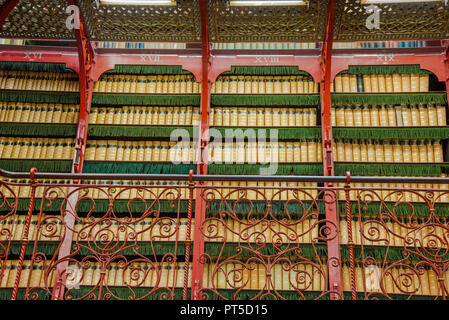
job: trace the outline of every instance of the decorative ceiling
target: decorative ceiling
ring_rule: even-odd
[[[322,41],[327,17],[328,0],[306,0],[308,5],[296,6],[235,7],[230,5],[228,0],[208,0],[207,16],[210,42],[307,42]],[[77,0],[91,40],[108,41],[201,42],[200,10],[197,0],[176,0],[176,6],[101,5],[98,8],[94,0]],[[367,19],[373,24],[373,12],[367,12],[368,5],[362,4],[360,0],[338,0],[337,5],[334,40],[339,41],[415,40],[445,39],[449,38],[449,6],[444,5],[443,1],[414,3],[388,4],[376,4],[379,15],[378,27],[367,28]],[[66,21],[70,14],[65,12],[68,5],[66,0],[20,0],[18,4],[10,13],[0,30],[0,38],[53,39],[75,39],[74,32],[66,27]],[[6,1],[0,0],[0,5]]]
[[[377,8],[372,11],[368,12],[368,5],[362,5],[359,0],[338,0],[335,29],[335,40],[341,41],[386,40],[413,40],[442,39],[449,38],[449,5],[444,5],[443,1],[414,3],[376,4]],[[379,20],[377,25],[375,22],[374,10],[378,12]],[[367,20],[369,20],[369,29],[367,26]],[[369,19],[371,15],[373,19]]]
[[[96,4],[90,0],[78,0],[87,28],[89,34],[92,40],[109,41],[147,41],[194,42],[201,41],[200,18],[200,11],[197,1],[189,0],[176,0],[176,6],[146,6],[124,5],[100,5],[98,9]]]
[[[75,39],[75,35],[73,31],[68,29],[66,25],[66,21],[69,15],[65,11],[68,6],[66,0],[20,0],[14,9],[10,13],[0,29],[0,37],[5,38],[18,38],[41,39]]]
[[[230,6],[229,1],[217,0],[208,0],[208,13],[209,33],[210,41],[217,42],[260,42],[309,41],[319,41],[323,39],[327,15],[328,0],[309,0],[308,5],[304,6],[240,7]]]

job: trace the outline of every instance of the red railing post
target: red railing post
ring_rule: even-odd
[[[201,120],[199,133],[198,158],[197,175],[207,175],[208,155],[209,129],[210,93],[211,86],[209,80],[210,60],[210,51],[208,33],[208,29],[207,0],[200,0],[199,3],[201,15],[202,52],[202,79],[201,102]],[[193,247],[192,276],[192,281],[191,300],[200,300],[202,287],[203,275],[203,266],[201,259],[204,253],[204,236],[201,230],[202,225],[205,219],[206,203],[202,196],[204,189],[197,187],[195,201],[195,222]],[[204,182],[199,180],[198,185],[204,185]]]
[[[193,170],[190,170],[189,175],[189,191],[188,214],[188,220],[186,236],[185,245],[185,256],[184,275],[183,300],[187,300],[188,283],[189,273],[190,259],[191,243],[192,245],[191,236],[192,210],[193,204],[194,185],[193,178]]]
[[[31,222],[32,215],[34,207],[36,188],[37,179],[35,178],[35,174],[38,170],[35,168],[30,169],[31,189],[30,201],[24,230],[21,239],[21,248],[19,258],[14,286],[12,295],[11,300],[16,300],[18,292],[21,275],[22,271],[26,248],[29,242],[28,235],[29,237],[29,230]]]
[[[344,188],[345,192],[346,204],[346,217],[348,237],[348,244],[350,264],[351,282],[351,291],[353,300],[357,300],[356,289],[355,272],[354,249],[354,245],[352,233],[352,219],[350,203],[350,172],[346,172],[347,181]]]
[[[330,0],[329,5],[322,51],[322,58],[321,65],[323,77],[320,84],[321,90],[321,109],[322,131],[323,162],[324,172],[325,176],[334,176],[334,169],[331,114],[331,92],[332,50],[337,0]],[[343,299],[341,271],[341,255],[338,234],[338,221],[337,200],[334,192],[325,191],[325,206],[327,226],[330,230],[336,230],[336,236],[331,236],[327,242],[328,254],[329,288],[332,293],[330,297],[333,300]],[[332,183],[326,183],[324,187],[333,187]]]

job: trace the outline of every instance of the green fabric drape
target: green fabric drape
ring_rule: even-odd
[[[224,175],[232,173],[234,175],[260,175],[260,168],[268,168],[268,165],[254,164],[208,164],[208,174],[219,175]],[[308,164],[279,164],[275,175],[318,175],[323,175],[323,168],[322,164],[318,163],[310,163]]]
[[[279,140],[288,140],[309,139],[321,139],[321,128],[314,127],[292,128],[285,127],[281,128],[274,128],[263,128],[263,133],[267,139],[270,139],[270,132],[267,132],[267,130],[277,130]],[[257,139],[259,137],[258,132],[259,134],[258,128],[234,127],[212,127],[219,131],[224,138],[228,135],[225,135],[226,131],[231,132],[231,130],[235,131],[240,129],[245,133],[250,134],[253,129]]]
[[[142,174],[189,174],[190,170],[196,171],[197,164],[180,164],[149,162],[111,162],[89,161],[84,161],[83,173],[99,173]]]
[[[211,243],[206,242],[205,247],[205,253],[213,257],[218,257],[218,256],[223,248],[222,256],[222,257],[226,257],[235,255],[240,252],[239,257],[250,257],[255,255],[249,250],[244,249],[246,248],[258,249],[258,247],[254,242],[251,247],[245,241],[240,245],[241,251],[237,243],[228,243],[223,247],[223,243]],[[294,251],[282,256],[289,257],[287,256],[293,257],[298,255],[304,257],[312,258],[316,257],[316,255],[312,245],[308,244],[299,245],[300,252]],[[280,252],[289,248],[288,245],[283,245],[276,249],[272,244],[267,244],[259,250],[260,254],[265,255],[275,255]],[[318,244],[314,246],[319,256],[327,256],[327,248],[325,244]],[[294,247],[298,247],[296,243],[291,245]],[[204,241],[208,241],[207,236]]]
[[[310,300],[317,299],[321,293],[310,291],[303,291],[304,298],[294,291],[277,291],[285,300]],[[122,287],[110,287],[109,290],[120,298],[126,300],[131,296],[131,292],[128,288]],[[70,294],[70,299],[75,299],[80,298],[92,290],[92,287],[85,287],[83,286],[76,290],[72,290]],[[249,290],[243,290],[239,292],[238,297],[241,300],[248,300],[260,293],[259,291]],[[12,295],[12,288],[4,288],[0,290],[0,300],[10,300]],[[219,294],[230,300],[234,299],[235,290],[226,290],[218,289]],[[167,289],[157,291],[147,298],[147,300],[162,300],[162,293],[168,293]],[[49,293],[41,289],[32,291],[38,293],[39,300],[50,300],[51,296]],[[133,288],[136,298],[142,297],[151,290],[148,288]],[[174,288],[173,300],[181,300],[183,295],[182,288]],[[410,296],[406,295],[391,294],[389,295],[392,300],[408,300]],[[409,299],[414,300],[434,300],[435,297],[414,295]],[[19,288],[17,300],[24,300],[25,288]],[[208,294],[210,300],[217,300],[218,296],[210,290],[203,291]],[[375,298],[381,300],[388,300],[380,294],[371,295],[371,300]],[[344,300],[352,300],[352,296],[350,292],[344,292]],[[364,293],[357,293],[357,300],[362,300],[365,298]],[[326,301],[330,300],[329,293],[318,299]],[[187,295],[190,300],[190,287]],[[103,289],[103,295],[108,292]],[[94,293],[98,294],[98,288]],[[442,300],[441,296],[438,300]],[[84,299],[89,301],[89,298]]]
[[[348,170],[354,176],[418,176],[431,176],[435,177],[439,176],[443,173],[446,166],[442,165],[429,163],[424,165],[419,163],[413,164],[402,164],[400,163],[394,164],[374,163],[366,164],[344,163],[335,163],[335,175],[340,176],[344,176]]]
[[[178,75],[191,74],[191,72],[186,70],[182,70],[182,66],[178,65],[124,65],[116,64],[114,69],[106,71],[105,74],[124,74],[147,75]]]
[[[77,124],[46,124],[24,123],[1,123],[0,128],[0,136],[27,137],[34,137],[57,138],[75,138],[77,133]]]
[[[145,211],[145,204],[140,201],[134,201],[129,204],[129,200],[115,200],[113,203],[113,209],[115,214],[124,214],[128,216],[130,210],[134,217],[139,217]],[[167,200],[160,199],[159,202],[153,205],[153,209],[162,213],[177,213],[179,208],[180,216],[187,216],[188,208],[188,200],[179,200],[179,207],[177,201],[174,202],[174,206]],[[45,199],[44,206],[44,212],[47,214],[59,214],[65,208],[62,208],[62,199],[55,199],[49,206],[49,201]],[[108,211],[109,205],[109,201],[105,199],[96,199],[93,214],[99,214],[102,216]],[[88,213],[93,207],[94,203],[90,200],[83,200],[78,202],[77,213],[78,215],[82,216]],[[27,213],[29,205],[29,199],[21,198],[17,204],[17,212]],[[41,198],[36,198],[33,209],[36,214],[40,211],[42,200]],[[0,208],[0,212],[10,212],[11,210],[4,205]],[[146,206],[151,206],[154,200],[147,199]],[[8,200],[11,205],[12,200],[8,199]]]
[[[14,91],[0,90],[0,101],[9,102],[22,102],[33,103],[68,104],[80,104],[80,98],[79,93],[55,92],[24,91]]]
[[[417,251],[412,247],[409,248],[410,252],[407,253],[407,255],[404,255],[404,248],[396,247],[389,247],[387,255],[387,246],[364,246],[364,257],[366,258],[370,257],[376,259],[386,259],[395,261],[396,260],[408,259],[414,261],[422,260],[422,258],[412,253]],[[341,255],[343,259],[349,259],[349,250],[347,246],[341,244]],[[354,246],[354,259],[362,259],[362,253],[361,246]],[[449,259],[449,253],[444,256],[439,258],[443,261]]]
[[[231,70],[222,73],[221,75],[251,75],[260,76],[264,75],[271,76],[296,75],[303,75],[310,76],[310,74],[306,72],[301,70],[296,66],[231,66]]]
[[[67,173],[71,172],[72,166],[72,160],[54,160],[32,159],[19,160],[17,159],[0,159],[0,168],[8,171],[23,172],[29,172],[31,168],[35,167],[40,172],[63,172]]]
[[[136,126],[114,125],[89,125],[88,131],[88,135],[89,139],[103,139],[107,138],[120,139],[124,139],[129,140],[129,138],[170,138],[173,131],[178,129],[182,129],[188,132],[190,137],[193,138],[193,126],[166,126],[168,127],[160,126]]]
[[[267,214],[268,210],[267,202],[263,201],[252,201],[252,205],[246,201],[242,201],[238,203],[234,200],[225,199],[226,202],[220,200],[208,202],[207,215],[208,218],[213,217],[218,217],[223,218],[219,215],[225,214],[224,219],[231,217],[235,214],[241,219],[247,219],[250,212],[252,218],[259,218],[263,217]],[[293,219],[300,219],[306,212],[309,216],[314,211],[318,210],[319,214],[325,214],[325,205],[323,201],[318,201],[314,204],[310,201],[304,200],[301,204],[294,202],[287,203],[284,201],[274,201],[270,203],[270,211],[272,215],[279,219],[288,218],[288,214]],[[223,193],[224,198],[229,192],[233,192],[230,188],[228,192],[226,189]],[[271,218],[268,214],[267,219]],[[303,204],[305,208],[301,208]],[[312,209],[309,208],[313,205]]]
[[[52,63],[32,62],[0,61],[0,70],[12,70],[19,71],[42,72],[46,72],[69,73],[76,73],[72,70],[65,67],[67,66],[63,63]]]
[[[148,242],[138,242],[136,247],[130,248],[121,252],[121,255],[132,256],[136,255],[136,253],[147,256],[162,255],[169,253],[175,254],[175,242],[153,241],[152,245]],[[36,252],[45,254],[46,255],[52,255],[56,253],[60,241],[39,241],[36,247]],[[10,248],[10,254],[15,255],[20,255],[21,245],[19,242],[12,242]],[[79,251],[71,250],[71,254],[77,253],[78,256],[82,256],[93,255],[92,251],[82,247],[80,247]],[[185,255],[185,246],[183,242],[178,242],[176,250],[176,255],[181,256]],[[32,241],[30,245],[26,247],[26,255],[31,256],[33,252],[34,241]],[[93,247],[86,242],[81,241],[80,244],[91,248]],[[129,240],[125,246],[133,246],[135,242]],[[124,242],[119,242],[118,247],[122,246]],[[75,239],[72,243],[73,244],[77,243]],[[95,253],[98,250],[94,248]]]
[[[298,95],[293,94],[283,95],[247,95],[243,94],[239,95],[229,94],[228,95],[222,94],[211,94],[211,104],[215,106],[282,106],[309,107],[313,106],[318,108],[320,104],[320,97],[318,94]]]
[[[404,204],[396,205],[396,203],[388,202],[381,206],[380,202],[372,202],[367,207],[364,203],[360,203],[360,211],[363,216],[367,216],[378,217],[381,212],[386,218],[389,213],[394,214],[398,217],[410,217],[412,213],[412,209],[408,205]],[[412,203],[413,207],[413,212],[415,217],[429,217],[429,206],[424,203]],[[435,216],[440,217],[449,217],[449,204],[436,203],[434,206]],[[356,201],[351,201],[350,206],[351,213],[354,217],[358,217],[359,213],[359,206]],[[342,216],[346,217],[346,205],[345,201],[339,201],[339,211]]]
[[[333,127],[333,138],[338,139],[344,138],[351,139],[425,139],[440,140],[449,138],[449,127],[439,128],[435,127],[403,128],[388,128],[387,130],[384,128],[361,128]]]
[[[356,65],[350,65],[348,70],[343,71],[339,74],[351,74],[355,75],[360,74],[431,74],[431,72],[426,70],[420,69],[420,65],[360,65],[354,66]]]
[[[348,94],[332,93],[331,100],[333,105],[340,104],[350,104],[348,105],[361,104],[379,105],[388,104],[398,104],[400,105],[408,103],[413,104],[418,104],[422,103],[429,104],[435,103],[440,104],[447,104],[447,95],[444,93],[430,93],[404,94],[400,93],[390,94],[363,93],[359,94]]]
[[[148,242],[137,242],[137,246],[133,247],[121,252],[122,255],[129,256],[134,256],[138,254],[149,256],[157,255],[161,256],[168,253],[175,254],[175,249],[177,256],[185,256],[185,245],[183,241],[179,241],[176,248],[175,247],[175,242],[153,241],[152,243]],[[207,242],[207,237],[205,241],[204,253],[217,258],[223,248],[222,258],[238,254],[238,243],[226,243],[225,248],[222,243]],[[56,253],[60,241],[39,241],[35,251],[47,255],[52,255]],[[313,258],[317,256],[311,244],[300,244],[300,252],[294,252],[284,255],[293,257],[297,255],[304,257]],[[276,249],[272,244],[268,244],[259,250],[260,254],[267,255],[275,255],[279,252],[287,249],[289,245],[284,245]],[[9,254],[16,256],[20,255],[21,245],[19,242],[11,242]],[[248,258],[255,255],[244,248],[250,248],[245,241],[239,246],[242,248],[240,257]],[[77,256],[83,256],[92,255],[92,251],[82,247],[78,250],[71,249],[71,254],[76,253]],[[325,244],[318,244],[314,246],[319,256],[327,256],[327,248]],[[34,241],[30,241],[31,245],[27,246],[25,254],[30,257],[33,253]],[[129,241],[126,246],[133,246],[135,242]],[[80,244],[89,247],[88,242],[80,242]],[[258,248],[254,242],[251,248]],[[118,246],[124,245],[121,241]],[[294,248],[298,244],[292,244]]]
[[[142,94],[115,94],[93,93],[92,104],[95,105],[118,105],[151,106],[199,106],[200,102],[200,94],[182,94],[176,95],[164,94],[158,95],[150,94],[146,95]]]

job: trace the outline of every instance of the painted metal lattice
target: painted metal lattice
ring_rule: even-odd
[[[368,18],[373,15],[373,11],[367,12],[368,5],[361,4],[361,0],[339,0],[336,16],[335,35],[335,40],[340,41],[387,40],[407,40],[436,39],[447,38],[449,35],[449,7],[440,2],[434,2],[383,4],[375,4],[380,9],[378,29],[376,24],[372,21],[374,26],[367,27],[366,23]]]
[[[5,38],[21,38],[44,39],[75,39],[73,30],[69,30],[66,25],[66,21],[69,16],[65,11],[68,5],[65,0],[21,0],[8,16],[0,30],[0,37]]]
[[[284,6],[262,7],[231,7],[228,1],[214,0],[209,0],[208,7],[210,40],[222,42],[275,41],[312,41],[321,40],[324,34],[328,3],[328,1],[318,0],[310,0],[306,6]]]
[[[92,40],[108,41],[185,41],[194,42],[200,40],[200,17],[199,8],[196,1],[186,0],[176,0],[176,6],[135,6],[113,5],[100,5],[98,8],[95,3],[89,0],[81,0],[79,3],[90,36]]]

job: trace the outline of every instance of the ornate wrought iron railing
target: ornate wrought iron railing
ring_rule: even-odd
[[[0,170],[0,267],[0,294],[3,299],[290,299],[447,299],[449,284],[449,180],[445,178],[389,177],[333,177],[297,176],[239,176],[183,175],[117,175],[40,173],[33,170],[29,173],[16,173]],[[337,219],[326,217],[325,207],[334,204],[338,212]],[[330,272],[330,265],[340,272]],[[204,206],[195,206],[195,202],[201,202]]]

